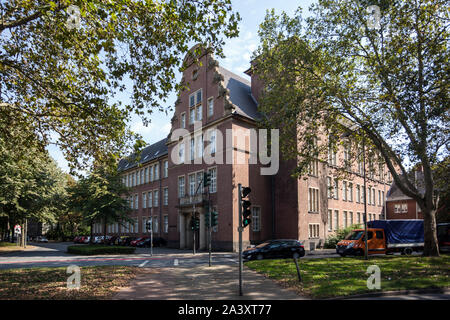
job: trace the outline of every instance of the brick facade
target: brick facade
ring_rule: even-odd
[[[138,221],[138,227],[131,232],[120,227],[109,233],[140,236],[144,234],[144,219],[152,216],[158,218],[158,228],[155,235],[168,239],[168,246],[180,248],[193,248],[193,232],[190,225],[194,212],[200,219],[200,230],[196,233],[197,247],[201,250],[207,248],[207,230],[205,226],[205,201],[208,193],[190,197],[192,176],[201,177],[203,172],[215,171],[215,189],[209,195],[213,207],[218,213],[218,225],[212,233],[212,245],[214,250],[238,250],[238,183],[253,188],[250,197],[254,218],[252,224],[243,232],[244,248],[250,243],[258,243],[268,239],[283,238],[298,239],[305,242],[305,249],[312,249],[323,244],[327,236],[339,228],[363,221],[364,204],[357,200],[356,185],[364,185],[362,176],[353,171],[346,183],[348,188],[352,182],[352,198],[342,199],[343,181],[338,181],[338,199],[328,198],[328,178],[331,174],[330,165],[320,162],[317,174],[293,179],[291,175],[295,161],[281,159],[278,173],[272,176],[260,174],[261,164],[249,164],[250,151],[248,142],[242,146],[235,137],[231,144],[224,140],[222,149],[218,146],[214,155],[222,159],[223,163],[206,164],[204,160],[197,164],[186,163],[178,164],[171,158],[180,144],[181,138],[172,141],[174,131],[184,126],[187,131],[187,141],[194,137],[193,143],[196,148],[194,125],[190,120],[192,114],[197,126],[201,123],[201,132],[206,135],[207,130],[214,129],[225,137],[227,130],[245,132],[255,127],[258,118],[257,103],[262,84],[255,75],[251,74],[251,81],[242,78],[219,66],[210,53],[204,52],[199,59],[201,64],[192,63],[184,70],[182,81],[189,84],[189,89],[180,92],[176,102],[171,132],[167,138],[147,148],[148,160],[141,160],[139,167],[135,164],[123,162],[119,165],[126,184],[132,187],[133,198],[137,195],[139,206],[129,214]],[[366,184],[373,189],[367,211],[369,220],[380,218],[388,185],[380,182],[375,177]],[[137,185],[129,184],[131,175],[159,164],[159,178],[153,181],[145,178]],[[158,205],[144,208],[144,192],[148,201],[148,191],[158,191]],[[244,164],[227,164],[225,154],[232,149],[234,158],[242,156],[245,160]],[[168,187],[168,204],[163,204],[163,189]],[[168,176],[161,175],[165,160],[168,164]],[[332,210],[332,227],[329,229],[329,210]],[[312,199],[317,196],[317,206],[311,207]],[[185,148],[186,157],[190,158],[189,150]],[[334,222],[338,213],[338,227]],[[214,108],[210,114],[211,100]],[[372,205],[373,194],[376,199]]]

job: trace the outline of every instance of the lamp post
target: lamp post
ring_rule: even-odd
[[[362,145],[363,167],[363,172],[364,190],[363,195],[364,195],[363,199],[364,203],[364,213],[363,217],[364,225],[364,241],[365,245],[364,256],[365,260],[368,260],[368,253],[367,220],[367,185],[366,170],[365,149],[365,138],[363,134],[362,136]],[[347,138],[352,134],[349,132],[347,132],[343,134],[342,133],[341,138]],[[360,153],[358,156],[359,157]]]

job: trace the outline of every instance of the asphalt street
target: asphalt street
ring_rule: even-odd
[[[70,242],[66,243],[29,243],[37,248],[19,252],[13,252],[6,254],[0,256],[0,269],[43,267],[62,267],[72,265],[76,265],[80,267],[87,266],[94,266],[117,265],[148,267],[165,267],[184,266],[184,267],[208,264],[208,252],[199,252],[194,255],[191,250],[184,250],[164,248],[153,248],[153,255],[150,255],[150,248],[137,248],[135,254],[125,255],[114,255],[80,256],[66,253],[67,246],[74,244]],[[212,253],[212,262],[215,264],[228,265],[238,263],[237,254],[233,253],[217,252]]]

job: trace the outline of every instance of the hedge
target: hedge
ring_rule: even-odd
[[[71,245],[73,246],[68,246],[67,251],[68,253],[86,255],[111,254],[131,254],[135,252],[136,248],[133,247],[117,246],[91,245]]]

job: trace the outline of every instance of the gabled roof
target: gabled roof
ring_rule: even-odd
[[[134,168],[138,166],[138,163],[143,164],[154,160],[168,154],[168,149],[166,143],[168,138],[165,138],[153,144],[148,146],[141,151],[139,162],[137,162],[135,154],[128,157],[120,160],[118,166],[118,170],[119,172]]]
[[[387,201],[391,201],[403,199],[410,199],[410,197],[406,196],[400,189],[396,184],[397,183],[393,182],[388,192],[387,193]],[[414,173],[415,175],[413,179],[409,178],[411,182],[415,181],[415,185],[418,191],[423,195],[425,192],[424,179],[423,172],[419,171],[418,171]],[[404,180],[406,176],[402,175],[400,179]]]
[[[254,120],[257,120],[261,118],[261,114],[257,111],[257,105],[251,93],[251,83],[247,80],[222,67],[218,66],[219,73],[223,75],[225,88],[229,90],[229,99],[234,106],[236,107],[234,113],[247,117]]]

